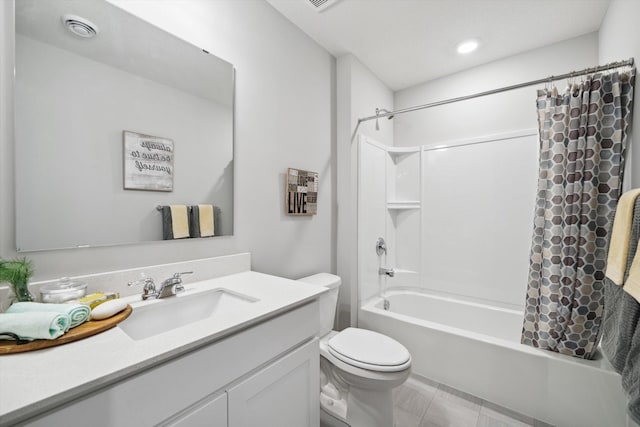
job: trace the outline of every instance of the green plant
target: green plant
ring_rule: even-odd
[[[33,273],[33,267],[31,262],[25,258],[12,260],[4,260],[0,259],[0,282],[4,281],[12,284],[18,301],[33,301],[34,299],[28,289],[28,282]]]

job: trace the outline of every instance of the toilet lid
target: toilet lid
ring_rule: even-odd
[[[327,343],[329,351],[332,355],[346,363],[358,367],[371,370],[388,372],[393,371],[400,371],[405,369],[409,366],[411,361],[410,354],[404,346],[395,340],[385,335],[375,332],[367,330],[355,328],[348,328],[333,336]]]

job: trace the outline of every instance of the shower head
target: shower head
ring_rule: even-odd
[[[380,115],[380,113],[392,113],[388,110],[383,108],[376,108],[376,116]],[[376,131],[379,131],[379,123],[377,117],[376,119],[376,123],[375,127]],[[394,118],[394,114],[387,116],[387,120],[388,118],[390,120]]]

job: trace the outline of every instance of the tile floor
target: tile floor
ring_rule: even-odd
[[[545,423],[520,414],[441,384],[419,377],[412,376],[404,385],[394,390],[394,403],[395,427],[523,427],[527,426],[544,427],[554,427]]]

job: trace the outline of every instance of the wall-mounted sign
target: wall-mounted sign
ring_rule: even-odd
[[[141,134],[124,130],[123,134],[124,144],[124,189],[162,191],[173,191],[173,176],[174,142],[170,139]]]
[[[303,216],[308,215],[313,215],[317,214],[318,174],[319,173],[289,168],[287,173],[286,188],[285,213],[289,215]]]

